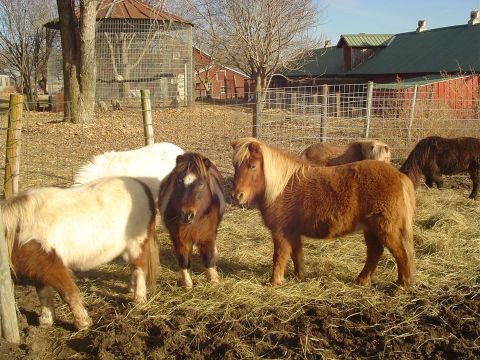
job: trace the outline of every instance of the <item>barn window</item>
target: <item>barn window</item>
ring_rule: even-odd
[[[220,92],[221,94],[225,94],[226,90],[226,89],[224,85],[220,87]]]

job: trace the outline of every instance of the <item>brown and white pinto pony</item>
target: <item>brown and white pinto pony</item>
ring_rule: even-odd
[[[242,205],[257,203],[265,225],[270,229],[274,245],[273,264],[271,284],[275,285],[283,283],[285,269],[289,256],[293,260],[295,275],[302,280],[304,276],[304,264],[301,235],[316,238],[332,238],[345,235],[359,229],[363,230],[367,251],[366,263],[355,281],[359,284],[369,284],[385,246],[391,252],[397,264],[398,274],[397,285],[405,287],[412,285],[415,271],[412,221],[415,205],[415,195],[412,183],[407,177],[392,166],[383,162],[368,160],[332,167],[319,167],[305,161],[292,154],[270,146],[253,138],[244,138],[232,142],[233,152],[233,164],[235,169],[233,197]]]
[[[53,290],[56,290],[69,307],[74,317],[74,324],[78,330],[90,327],[92,322],[82,302],[79,290],[72,277],[71,270],[83,271],[97,267],[110,261],[120,255],[131,264],[133,270],[131,284],[135,302],[145,302],[147,286],[154,288],[159,260],[158,248],[155,238],[155,225],[156,211],[153,197],[147,186],[136,179],[124,177],[101,178],[83,185],[64,189],[53,187],[30,189],[4,201],[0,206],[11,263],[12,271],[19,280],[26,280],[36,286],[41,306],[41,312],[39,320],[41,326],[51,326],[54,321],[54,311]]]
[[[209,159],[198,153],[186,153],[177,157],[176,165],[170,174],[162,182],[158,201],[163,222],[169,233],[178,260],[182,285],[187,288],[191,288],[193,284],[191,277],[191,259],[192,251],[194,244],[198,249],[204,266],[207,279],[216,284],[219,280],[215,265],[217,254],[217,250],[215,242],[218,226],[222,219],[225,207],[224,190],[224,180],[216,167]]]
[[[302,158],[318,165],[327,166],[334,166],[369,159],[383,161],[390,164],[391,157],[391,153],[388,145],[380,141],[370,139],[352,142],[346,145],[323,143],[316,143],[306,148],[301,154]]]
[[[472,181],[472,190],[469,196],[470,199],[477,199],[480,176],[480,139],[471,137],[447,138],[436,136],[431,136],[423,139],[417,143],[400,169],[404,173],[408,175],[416,188],[418,187],[422,174],[425,176],[425,182],[428,187],[432,187],[434,181],[439,189],[443,186],[442,174],[451,175],[464,172],[468,172]]]

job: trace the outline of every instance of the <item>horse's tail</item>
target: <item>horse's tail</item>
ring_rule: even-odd
[[[154,215],[152,220],[149,226],[148,236],[144,251],[146,252],[147,261],[146,274],[145,273],[146,280],[146,284],[149,289],[154,289],[158,275],[158,268],[160,263],[159,256],[159,250],[156,235],[156,225],[155,221],[156,215]]]
[[[108,172],[110,170],[108,166],[108,157],[110,153],[103,153],[105,154],[96,155],[93,159],[86,163],[82,165],[74,176],[74,183],[79,184],[84,184],[93,180],[110,175]]]
[[[32,209],[33,203],[27,195],[19,195],[5,200],[1,205],[1,220],[3,223],[10,267],[13,272],[14,268],[11,259],[13,249],[17,233],[20,229],[22,222],[27,222],[31,219],[34,209]]]
[[[416,205],[415,189],[411,180],[405,175],[401,174],[401,182],[403,193],[404,210],[403,221],[401,232],[401,240],[406,251],[408,272],[409,275],[407,280],[412,284],[415,272],[415,254],[413,236],[413,217]]]

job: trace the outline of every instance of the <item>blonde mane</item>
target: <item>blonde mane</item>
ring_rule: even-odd
[[[390,151],[388,145],[380,141],[376,140],[360,140],[361,147],[364,158],[365,159],[377,160],[382,161],[389,163],[391,159]]]
[[[267,205],[271,204],[284,190],[291,177],[300,173],[309,165],[297,158],[293,155],[276,148],[269,146],[254,138],[243,138],[238,140],[233,152],[233,164],[235,167],[251,155],[248,146],[252,143],[257,143],[260,147],[263,160],[263,165],[266,188],[265,189],[265,201]]]

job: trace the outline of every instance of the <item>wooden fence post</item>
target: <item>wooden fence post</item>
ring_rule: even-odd
[[[154,144],[154,136],[152,120],[152,115],[150,97],[150,91],[147,89],[143,89],[139,92],[141,92],[141,102],[143,118],[144,133],[145,141],[145,145],[150,145]]]
[[[10,273],[10,265],[9,256],[5,239],[5,234],[2,221],[0,224],[0,324],[1,322],[0,331],[0,335],[6,340],[16,344],[20,343],[20,338],[16,310],[12,279]]]
[[[321,108],[320,125],[320,141],[322,142],[326,142],[326,125],[328,113],[328,93],[329,89],[327,84],[322,85],[322,104]]]
[[[335,93],[336,105],[336,115],[339,119],[341,116],[341,95],[339,91]]]
[[[297,94],[293,92],[291,92],[290,97],[291,101],[290,102],[290,112],[297,112]]]
[[[369,137],[370,126],[371,114],[372,105],[373,91],[373,82],[369,80],[367,88],[367,105],[365,121],[364,126],[364,137],[367,138]]]
[[[414,87],[411,104],[410,109],[409,117],[409,121],[407,133],[407,138],[409,142],[411,138],[411,128],[413,124],[414,115],[415,111],[416,99],[417,97],[418,85],[415,85]]]
[[[253,113],[253,123],[252,136],[256,138],[260,138],[261,134],[262,118],[262,92],[256,90],[255,93],[255,100],[253,106],[254,106]]]
[[[22,122],[23,95],[17,94],[11,94],[10,97],[9,108],[8,125],[6,145],[5,170],[4,177],[4,194],[5,200],[18,192],[19,171],[20,165],[20,145]]]

